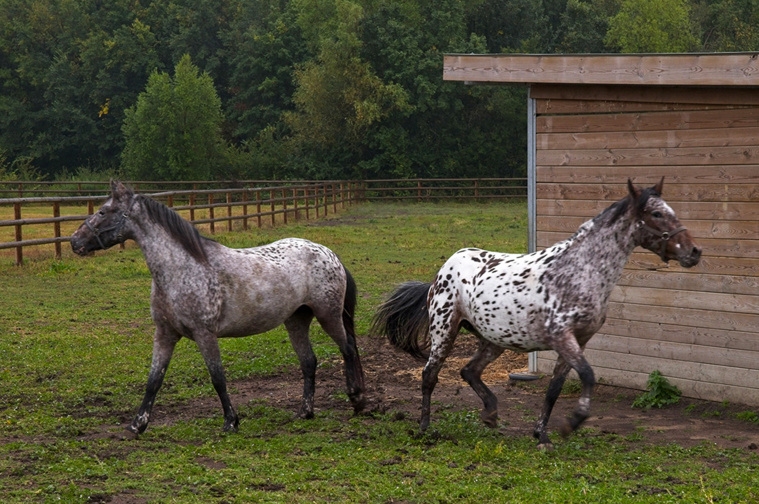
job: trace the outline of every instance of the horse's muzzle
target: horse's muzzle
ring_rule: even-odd
[[[699,246],[695,245],[694,244],[689,254],[679,256],[677,259],[679,263],[682,267],[689,268],[697,265],[700,261],[702,250]]]

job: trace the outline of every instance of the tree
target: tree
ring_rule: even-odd
[[[698,41],[693,32],[689,19],[690,7],[686,0],[623,0],[619,13],[609,20],[609,30],[604,41],[609,47],[617,49],[624,53],[663,53],[688,52],[698,47]]]
[[[355,166],[363,157],[366,144],[366,134],[371,126],[385,118],[394,111],[406,107],[406,94],[402,87],[394,83],[383,82],[361,56],[362,41],[360,37],[363,8],[350,0],[336,0],[318,3],[314,0],[302,0],[304,7],[299,23],[306,34],[308,42],[318,47],[318,57],[304,64],[296,73],[297,88],[293,97],[297,110],[287,115],[287,121],[293,132],[294,145],[309,158],[311,167],[307,177],[336,178],[340,176],[357,176],[344,168]],[[318,18],[326,13],[326,18]],[[323,156],[327,151],[331,156]]]
[[[759,0],[720,0],[710,5],[704,21],[705,28],[704,39],[704,49],[711,51],[733,52],[738,51],[759,51]]]
[[[198,68],[192,64],[189,55],[185,55],[176,66],[173,78],[163,72],[152,72],[145,91],[139,95],[136,105],[127,110],[123,128],[125,139],[125,147],[122,154],[122,166],[126,176],[134,180],[205,180],[211,178],[225,162],[226,149],[222,140],[220,126],[222,121],[221,102],[215,90],[212,79],[206,74],[199,75]]]
[[[562,15],[560,32],[562,37],[558,44],[558,51],[565,53],[603,53],[609,50],[604,43],[604,39],[609,28],[609,20],[618,12],[620,5],[620,0],[569,0]]]

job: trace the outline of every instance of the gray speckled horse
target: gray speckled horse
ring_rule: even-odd
[[[152,275],[151,313],[156,326],[152,361],[143,402],[129,430],[138,434],[146,430],[152,408],[176,344],[183,336],[195,341],[204,359],[223,407],[225,431],[237,431],[239,420],[228,396],[217,338],[247,336],[268,331],[284,323],[299,359],[304,379],[304,389],[299,416],[307,418],[313,417],[316,360],[309,338],[309,327],[314,316],[338,346],[344,359],[348,395],[356,412],[364,408],[364,378],[356,344],[353,319],[356,302],[356,287],[352,277],[333,252],[324,246],[302,239],[284,239],[265,246],[245,249],[232,249],[201,236],[194,227],[169,208],[147,197],[135,194],[119,182],[112,182],[112,195],[97,212],[87,219],[71,237],[73,252],[83,255],[132,239],[140,246]]]
[[[657,253],[663,261],[676,260],[684,267],[694,267],[700,260],[701,251],[673,211],[661,198],[663,180],[655,186],[641,191],[628,181],[629,194],[594,218],[584,223],[572,237],[544,250],[524,255],[497,253],[474,248],[461,249],[447,260],[432,283],[409,282],[400,286],[378,310],[373,323],[373,333],[386,335],[394,346],[428,362],[423,369],[421,431],[429,426],[431,396],[444,361],[450,352],[461,326],[470,330],[479,337],[479,349],[460,373],[483,401],[482,420],[493,428],[497,421],[497,399],[481,379],[482,371],[506,349],[522,352],[553,349],[558,356],[543,408],[533,432],[541,448],[553,448],[545,430],[550,414],[570,368],[578,371],[583,387],[578,405],[561,430],[564,436],[577,429],[589,415],[590,399],[595,380],[593,371],[583,355],[585,345],[604,323],[610,295],[635,247],[640,246]]]

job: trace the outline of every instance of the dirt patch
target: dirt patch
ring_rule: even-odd
[[[759,445],[759,425],[737,418],[739,412],[754,411],[751,407],[737,404],[725,404],[682,398],[679,404],[662,409],[641,410],[632,408],[631,404],[640,391],[598,384],[592,399],[591,416],[585,425],[601,433],[631,438],[642,443],[665,445],[672,442],[688,448],[706,442],[722,447],[756,450]],[[423,365],[391,347],[385,340],[360,337],[359,344],[369,400],[368,411],[396,412],[398,416],[418,419],[421,400],[421,372]],[[499,399],[499,431],[505,436],[531,436],[534,423],[541,409],[549,377],[530,382],[516,382],[509,379],[509,373],[526,371],[527,355],[506,352],[485,371],[483,378]],[[440,374],[439,382],[433,394],[432,426],[440,408],[459,410],[479,410],[483,403],[457,373],[474,352],[477,343],[472,336],[462,335]],[[231,382],[232,400],[235,405],[264,401],[273,406],[296,412],[300,405],[302,382],[300,370],[295,369],[278,375]],[[316,414],[329,409],[350,411],[350,406],[343,393],[345,383],[340,358],[318,368],[315,403]],[[207,398],[184,404],[162,405],[159,399],[154,411],[153,424],[171,423],[177,420],[205,416],[222,418],[217,398]],[[558,400],[549,424],[549,432],[556,432],[558,424],[575,408],[578,394],[563,394]]]

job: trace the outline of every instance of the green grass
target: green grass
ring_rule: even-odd
[[[538,452],[530,436],[508,437],[482,426],[478,411],[437,411],[432,435],[417,436],[417,420],[392,413],[353,417],[349,410],[321,410],[312,421],[295,420],[291,411],[276,408],[261,400],[236,406],[242,419],[238,434],[221,434],[221,411],[150,428],[136,440],[121,435],[123,423],[130,421],[141,399],[150,359],[153,326],[149,311],[150,276],[138,249],[130,247],[81,258],[28,261],[24,268],[0,264],[3,309],[0,316],[0,489],[5,502],[183,502],[216,503],[269,502],[578,502],[751,502],[759,499],[755,482],[756,454],[706,445],[685,449],[675,445],[647,446],[634,437],[625,438],[584,429],[558,444],[554,453]],[[356,206],[325,222],[303,222],[280,228],[216,235],[219,242],[238,247],[266,243],[285,236],[300,236],[325,244],[337,252],[356,278],[360,293],[357,317],[359,335],[366,334],[374,308],[397,282],[414,279],[429,280],[444,260],[458,248],[472,245],[518,253],[526,250],[526,214],[522,204],[382,204]],[[229,380],[248,379],[298,365],[284,331],[279,329],[264,335],[220,342]],[[216,398],[204,365],[193,343],[183,340],[178,346],[156,406],[180,405],[197,398]],[[337,349],[316,325],[312,330],[315,349],[323,365],[335,365]]]

